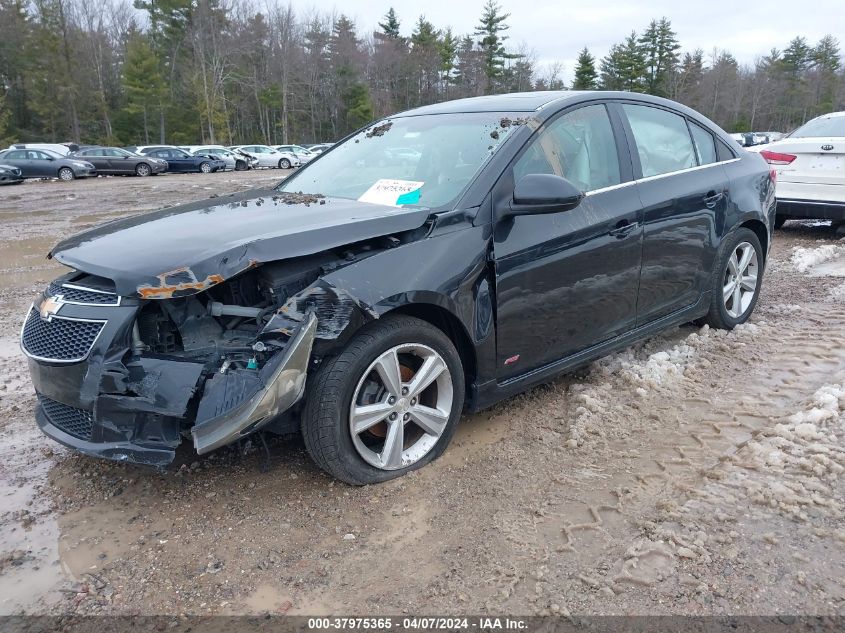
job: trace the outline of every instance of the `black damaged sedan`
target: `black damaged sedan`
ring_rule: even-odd
[[[317,465],[352,485],[385,481],[430,462],[446,450],[462,412],[478,410],[668,327],[695,320],[728,330],[750,318],[760,292],[774,218],[774,181],[762,157],[740,151],[723,131],[695,111],[666,100],[627,93],[547,92],[473,98],[419,108],[376,122],[346,139],[272,189],[243,192],[114,222],[60,242],[49,255],[72,269],[38,296],[25,320],[21,340],[38,396],[37,422],[47,435],[88,455],[163,466],[183,441],[201,455],[257,432],[300,431]]]

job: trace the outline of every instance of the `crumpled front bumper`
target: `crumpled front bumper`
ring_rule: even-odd
[[[102,330],[83,359],[61,362],[34,354],[24,345],[26,324],[21,333],[22,350],[27,354],[30,373],[38,398],[35,420],[44,433],[56,441],[91,456],[155,466],[165,466],[174,459],[176,447],[190,434],[198,453],[205,453],[232,442],[263,427],[292,406],[302,397],[313,344],[317,329],[317,317],[311,313],[292,331],[288,344],[267,359],[259,370],[237,369],[209,374],[209,368],[195,361],[167,356],[129,354],[131,334],[138,307],[138,302],[127,300],[121,303],[105,306],[65,304],[53,320],[98,320],[103,323]],[[38,319],[38,305],[28,318]]]
[[[295,404],[303,395],[311,352],[317,328],[317,319],[312,312],[288,344],[284,352],[271,359],[257,375],[253,385],[247,387],[247,394],[236,407],[202,420],[204,412],[218,411],[217,402],[230,402],[232,393],[231,382],[225,374],[218,374],[207,384],[205,397],[200,402],[197,422],[191,429],[195,448],[198,454],[203,454],[230,443],[260,428]],[[216,388],[213,384],[214,379],[222,385]],[[238,386],[243,386],[243,380],[237,379]],[[219,396],[217,401],[211,400]]]

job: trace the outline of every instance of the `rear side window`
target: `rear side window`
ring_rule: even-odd
[[[626,104],[622,105],[631,127],[641,164],[643,177],[665,174],[697,166],[696,156],[686,121],[682,116],[654,107]]]
[[[605,106],[600,104],[583,107],[560,116],[534,138],[527,150],[518,160],[514,167],[514,180],[518,181],[527,174],[552,174],[564,177],[585,192],[618,184],[621,180],[615,138]]]
[[[705,165],[718,162],[715,143],[712,134],[697,124],[690,122],[690,128],[695,146],[698,156],[700,165]]]

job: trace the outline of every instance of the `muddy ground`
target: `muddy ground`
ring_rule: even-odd
[[[845,245],[825,223],[790,223],[776,235],[761,300],[750,323],[728,334],[685,325],[478,415],[465,417],[447,454],[421,471],[382,486],[355,488],[337,483],[315,468],[297,438],[273,440],[271,470],[261,473],[262,452],[223,450],[199,460],[186,452],[172,469],[160,472],[81,457],[42,436],[31,419],[35,398],[16,341],[22,318],[35,293],[61,270],[43,256],[60,237],[115,217],[276,181],[280,172],[99,179],[85,182],[33,182],[0,190],[0,613],[223,614],[239,613],[340,614],[461,613],[566,614],[845,614],[845,344]]]

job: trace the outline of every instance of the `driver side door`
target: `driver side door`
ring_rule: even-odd
[[[615,337],[635,327],[642,247],[642,207],[633,183],[631,161],[618,112],[606,103],[594,103],[571,109],[545,123],[528,142],[494,188],[494,252],[496,279],[498,380],[504,380],[573,355]],[[526,174],[552,174],[564,177],[587,194],[578,207],[568,211],[511,217],[496,221],[502,206],[511,204],[515,184]]]

